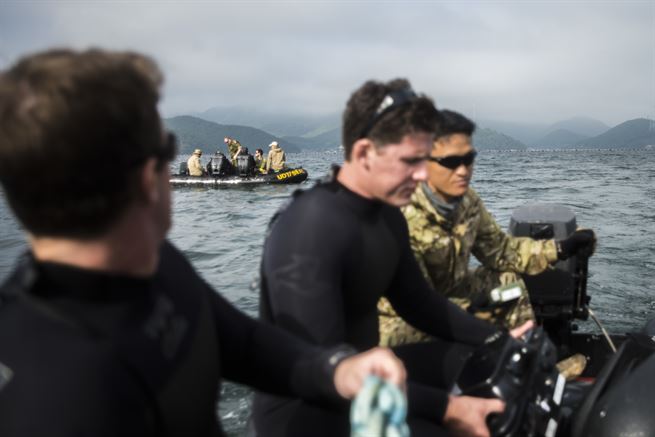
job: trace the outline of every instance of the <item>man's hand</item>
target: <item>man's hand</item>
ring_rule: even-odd
[[[376,375],[395,384],[404,390],[406,377],[406,371],[401,361],[387,348],[377,347],[367,351],[347,358],[340,362],[337,367],[334,374],[334,383],[337,391],[342,398],[350,399],[354,398],[362,387],[366,377],[371,374]]]
[[[596,243],[595,233],[589,229],[578,229],[565,239],[561,240],[557,242],[557,255],[560,260],[565,260],[574,255],[580,253],[588,257],[594,252]]]
[[[506,405],[501,400],[495,399],[488,399],[465,396],[450,396],[444,419],[444,423],[448,429],[450,434],[462,437],[490,437],[490,432],[486,423],[487,416],[491,413],[502,413]]]
[[[521,339],[525,333],[534,327],[534,323],[531,319],[522,325],[515,328],[509,331],[510,336],[511,336],[516,339]]]

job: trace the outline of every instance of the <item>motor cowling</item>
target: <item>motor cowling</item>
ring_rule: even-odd
[[[214,176],[222,176],[230,174],[231,170],[231,165],[225,155],[219,152],[212,157],[209,165],[210,169],[210,174]]]
[[[255,170],[255,164],[253,156],[249,154],[244,154],[236,156],[236,164],[237,174],[241,176],[248,176],[253,174]]]
[[[586,320],[588,316],[588,308],[589,298],[586,292],[586,286],[588,259],[580,256],[575,256],[566,260],[556,262],[552,268],[536,275],[522,275],[527,287],[538,324],[543,325],[548,334],[558,346],[568,343],[568,337],[572,330],[571,321],[575,319]],[[533,204],[517,208],[512,214],[509,226],[509,233],[514,236],[538,239],[550,239],[561,240],[566,238],[576,230],[577,226],[575,214],[569,208],[554,204]]]

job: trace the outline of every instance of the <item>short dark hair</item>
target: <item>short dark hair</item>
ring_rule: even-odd
[[[157,107],[162,76],[155,62],[146,56],[131,52],[111,52],[95,49],[79,52],[59,48],[22,58],[14,66],[0,74],[0,181],[6,193],[8,202],[22,225],[34,235],[92,238],[105,232],[135,198],[138,169],[148,157],[157,156],[165,163],[164,156],[160,156],[164,137]]]
[[[409,81],[405,79],[395,79],[385,83],[373,81],[367,81],[350,96],[343,114],[342,141],[346,160],[350,159],[354,143],[363,137],[369,138],[378,146],[399,142],[405,135],[422,132],[427,133],[433,133],[437,122],[438,112],[432,100],[423,95],[405,99],[404,103],[388,111],[382,111],[377,119],[376,113],[384,99],[391,93],[398,92],[413,95]]]
[[[449,110],[442,110],[440,113],[440,117],[437,124],[436,135],[436,139],[448,136],[454,134],[464,134],[468,136],[472,136],[476,128],[475,123],[463,115],[457,112]]]

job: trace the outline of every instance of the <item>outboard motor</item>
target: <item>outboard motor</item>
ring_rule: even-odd
[[[179,163],[179,168],[178,172],[180,176],[187,176],[189,175],[188,166],[187,162],[185,161]]]
[[[586,320],[589,314],[588,305],[590,300],[586,292],[588,258],[580,255],[556,263],[553,269],[548,269],[539,275],[523,275],[535,314],[538,323],[542,325],[555,344],[559,346],[570,344],[570,334],[577,328],[571,323],[575,319]],[[514,211],[510,220],[509,233],[514,236],[538,239],[565,239],[576,230],[576,217],[572,210],[560,205],[535,204],[521,207]]]
[[[255,170],[255,166],[254,157],[249,154],[244,154],[236,156],[236,162],[237,174],[240,176],[250,176],[254,174]]]
[[[217,152],[212,158],[209,164],[209,173],[213,176],[221,176],[230,175],[232,167],[227,158],[221,152]]]

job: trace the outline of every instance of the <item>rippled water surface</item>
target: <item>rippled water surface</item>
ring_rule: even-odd
[[[578,225],[595,229],[599,240],[597,252],[590,262],[588,288],[593,309],[611,331],[620,332],[640,327],[655,311],[655,153],[646,151],[530,151],[526,152],[482,152],[477,161],[473,185],[503,228],[507,226],[512,209],[530,202],[558,203],[571,208],[577,215]],[[257,187],[240,187],[176,189],[173,198],[174,222],[170,238],[186,255],[205,279],[243,311],[256,316],[258,301],[257,287],[259,261],[267,222],[272,214],[298,186],[261,186]],[[25,240],[0,194],[0,282],[7,276],[18,254],[25,250]],[[241,386],[225,384],[219,414],[226,430],[232,435],[242,435],[248,413],[249,391]],[[289,162],[304,166],[314,180],[325,174],[331,163],[341,161],[341,155],[334,151],[289,154]],[[590,322],[584,322],[581,329],[594,330]],[[311,180],[299,186],[303,188],[311,187]]]

